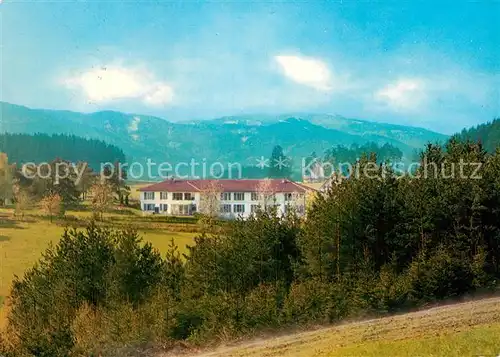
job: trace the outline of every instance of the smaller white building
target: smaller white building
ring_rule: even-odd
[[[290,180],[274,179],[253,180],[249,179],[237,180],[184,180],[171,179],[140,189],[141,205],[143,212],[177,216],[191,216],[197,212],[215,215],[225,218],[234,218],[238,217],[247,218],[253,213],[260,209],[267,209],[271,207],[275,207],[278,215],[282,215],[292,208],[299,215],[305,214],[306,197],[307,193],[315,190]]]

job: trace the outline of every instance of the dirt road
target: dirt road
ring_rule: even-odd
[[[223,357],[233,356],[244,357],[258,356],[275,357],[291,357],[319,355],[323,356],[330,355],[334,351],[352,345],[381,341],[404,341],[455,334],[468,331],[476,327],[489,326],[500,324],[500,298],[498,297],[436,307],[425,310],[400,315],[349,323],[307,331],[257,339],[225,345],[212,350],[190,353],[175,351],[159,355],[158,357],[176,356],[191,357]]]

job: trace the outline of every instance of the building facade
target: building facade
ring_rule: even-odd
[[[284,215],[289,210],[293,209],[298,215],[305,214],[306,196],[312,189],[301,184],[289,180],[275,179],[251,180],[183,180],[169,179],[140,189],[141,207],[143,212],[176,216],[189,216],[198,212],[206,214],[215,215],[225,218],[247,218],[253,213],[260,209],[269,209],[274,207],[278,215]]]

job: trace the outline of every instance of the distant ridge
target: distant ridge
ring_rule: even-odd
[[[173,122],[153,116],[125,113],[114,111],[103,111],[92,113],[82,113],[64,110],[32,109],[28,107],[1,102],[0,132],[23,133],[67,134],[101,140],[121,148],[129,160],[144,160],[149,158],[156,162],[175,162],[205,159],[209,162],[238,162],[244,165],[255,165],[255,158],[262,156],[269,157],[274,145],[281,145],[287,155],[295,159],[308,156],[312,151],[321,154],[333,146],[342,145],[361,144],[372,142],[382,145],[388,143],[397,147],[408,157],[416,150],[421,149],[427,142],[444,142],[448,137],[426,129],[347,118],[337,115],[314,114],[252,115],[231,116],[201,121],[183,122]]]

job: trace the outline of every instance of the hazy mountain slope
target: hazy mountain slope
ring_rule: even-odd
[[[406,154],[421,147],[428,141],[445,140],[446,136],[423,129],[347,119],[340,117],[325,115],[284,115],[280,116],[260,115],[248,115],[187,123],[175,123],[156,117],[108,111],[86,114],[77,112],[35,109],[1,102],[0,132],[23,133],[64,133],[102,140],[122,148],[129,160],[142,160],[149,158],[155,161],[167,161],[171,162],[188,161],[193,158],[199,162],[205,159],[210,163],[216,161],[229,162],[239,162],[243,165],[255,165],[255,158],[262,156],[269,157],[273,147],[278,144],[284,148],[288,155],[299,161],[313,151],[320,153],[333,146],[340,145],[361,144],[371,141],[381,144],[388,142],[398,147]]]
[[[406,126],[368,121],[357,119],[349,119],[339,115],[296,113],[276,115],[253,115],[231,116],[215,119],[210,122],[221,124],[237,124],[250,126],[267,125],[270,123],[284,121],[290,118],[295,118],[305,120],[328,129],[334,129],[344,133],[360,136],[368,141],[372,141],[381,144],[388,142],[394,144],[402,144],[412,148],[420,148],[429,142],[442,142],[446,140],[448,136],[418,127]]]

